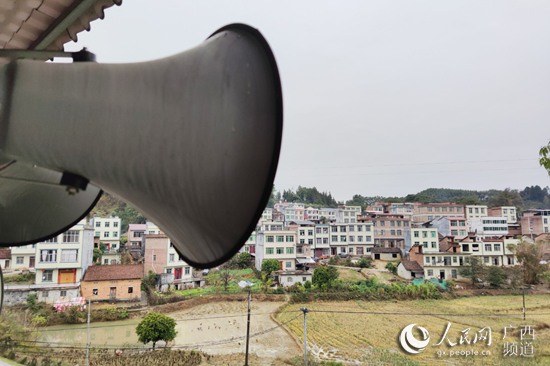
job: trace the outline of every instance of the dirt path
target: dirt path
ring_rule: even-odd
[[[367,277],[373,277],[373,276],[377,278],[379,282],[384,284],[388,284],[390,283],[382,274],[380,270],[374,269],[367,269],[365,268],[361,270],[361,273]]]
[[[169,314],[178,321],[176,329],[178,334],[174,345],[196,345],[195,349],[203,351],[209,354],[219,355],[245,352],[245,339],[240,338],[246,336],[247,313],[247,302],[219,302],[200,305],[193,308]],[[279,357],[289,358],[301,354],[300,348],[284,329],[277,328],[264,334],[253,336],[250,340],[250,353],[262,357],[274,358]],[[274,311],[281,306],[284,302],[251,302],[251,321],[250,332],[251,336],[259,332],[265,331],[278,325],[270,317],[270,313]],[[224,342],[235,337],[234,341]]]

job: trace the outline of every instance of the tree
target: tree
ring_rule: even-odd
[[[544,253],[548,250],[549,246],[548,242],[541,240],[534,243],[526,240],[521,240],[515,249],[516,258],[523,268],[524,274],[524,280],[526,284],[535,284],[539,282],[541,277],[547,269],[546,264],[541,264]]]
[[[474,205],[479,204],[481,203],[477,197],[471,196],[473,197],[463,197],[456,200],[454,201],[458,204],[467,205]]]
[[[229,269],[227,268],[220,271],[219,272],[219,279],[224,288],[225,291],[227,291],[227,289],[231,280],[233,279],[233,276],[231,274]]]
[[[385,267],[388,271],[395,275],[397,275],[398,268],[397,267],[394,263],[390,262],[388,262]]]
[[[162,314],[151,312],[140,322],[136,328],[136,332],[139,342],[146,344],[153,341],[153,350],[158,341],[162,340],[166,342],[171,341],[176,337],[177,333],[175,330],[176,323],[174,319]]]
[[[478,279],[484,279],[485,269],[479,259],[475,257],[470,257],[470,264],[466,265],[459,269],[460,276],[467,278],[472,280],[472,284],[475,285]]]
[[[156,273],[151,270],[149,270],[148,275],[142,279],[142,284],[147,286],[151,286],[151,287],[156,285]]]
[[[103,255],[103,251],[102,250],[98,248],[94,248],[93,251],[93,263],[96,263],[101,256]]]
[[[273,281],[273,279],[268,277],[267,274],[262,272],[261,274],[262,288],[263,291],[266,292]]]
[[[539,152],[539,164],[546,169],[550,177],[550,142],[549,140],[548,144],[542,147],[541,148]]]
[[[246,252],[242,252],[239,256],[238,259],[238,264],[240,268],[246,268],[248,267],[252,257],[250,253]]]
[[[121,256],[121,264],[125,265],[132,264],[133,264],[133,260],[132,256],[128,253],[126,253]]]
[[[486,281],[490,283],[491,286],[497,287],[503,284],[504,284],[506,277],[507,277],[502,268],[498,266],[490,266],[487,271],[486,280]]]
[[[315,268],[314,273],[312,279],[313,284],[319,287],[326,285],[326,287],[330,288],[333,282],[338,278],[339,274],[338,269],[332,266],[327,266],[325,267],[321,267]]]
[[[265,259],[264,261],[263,259],[261,270],[262,268],[262,272],[266,272],[269,275],[273,272],[281,269],[281,265],[279,261],[275,259]]]
[[[520,194],[517,190],[511,190],[510,188],[506,188],[504,191],[500,191],[496,196],[489,199],[487,203],[489,207],[513,206],[518,207],[523,206],[523,200]]]

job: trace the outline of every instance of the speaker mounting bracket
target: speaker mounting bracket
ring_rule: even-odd
[[[61,178],[60,185],[65,186],[67,191],[70,195],[74,195],[81,190],[86,190],[89,180],[81,176],[72,173],[64,172]]]
[[[0,49],[0,58],[19,59],[24,59],[47,60],[52,59],[55,57],[61,57],[72,58],[74,62],[96,62],[96,55],[85,48],[84,47],[81,51],[75,52],[54,51],[40,50],[29,50],[7,49]]]

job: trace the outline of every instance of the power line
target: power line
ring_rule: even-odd
[[[352,166],[334,166],[312,167],[308,167],[292,168],[288,170],[303,170],[324,169],[341,168],[345,169],[350,168],[376,167],[381,167],[404,166],[412,166],[435,165],[462,164],[473,163],[482,163],[505,162],[533,161],[539,161],[539,159],[515,159],[509,160],[506,159],[502,160],[480,160],[466,161],[436,162],[414,163],[387,164],[360,165]]]

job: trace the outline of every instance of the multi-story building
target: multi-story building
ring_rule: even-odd
[[[411,248],[405,249],[405,229],[410,227],[411,220],[409,215],[389,213],[368,213],[358,217],[358,222],[368,223],[368,222],[372,223],[373,229],[374,244],[379,247],[392,248],[399,248],[403,250],[402,256]]]
[[[94,236],[98,236],[100,241],[105,245],[108,251],[112,250],[116,250],[120,248],[120,241],[121,219],[117,216],[111,216],[108,218],[96,217],[92,218],[90,224],[94,229]]]
[[[85,218],[78,224],[74,226],[66,232],[46,241],[36,244],[35,249],[35,263],[36,275],[35,282],[37,285],[42,284],[67,284],[80,282],[84,276],[87,269],[92,264],[93,252],[93,243],[94,231],[92,226],[87,225]]]
[[[320,208],[319,211],[318,216],[319,214],[319,220],[323,220],[321,219],[324,218],[326,222],[332,222],[336,221],[336,217],[337,209],[331,208]]]
[[[334,255],[344,254],[357,255],[363,255],[370,254],[371,250],[374,245],[373,227],[371,223],[356,223],[354,224],[330,224],[330,240],[331,254]]]
[[[310,220],[308,221],[318,222],[319,218],[319,209],[313,207],[309,207],[305,209],[304,218],[304,220]]]
[[[517,223],[517,214],[518,212],[516,207],[512,206],[501,206],[503,207],[498,207],[488,208],[488,216],[506,217],[507,219],[508,224],[513,224]]]
[[[415,245],[422,246],[424,252],[439,252],[439,239],[438,232],[436,228],[405,228],[405,247],[407,252]]]
[[[498,239],[483,239],[478,236],[469,236],[459,241],[461,248],[461,252],[465,254],[469,254],[476,257],[485,265],[509,266],[518,264],[513,251],[508,250],[509,244],[517,245],[520,241],[510,236],[503,236]]]
[[[25,269],[34,270],[36,262],[36,244],[29,244],[27,245],[19,246],[11,248],[12,260],[11,265],[13,269]]]
[[[522,235],[534,237],[543,233],[550,233],[550,210],[547,209],[543,210],[533,209],[531,210],[527,210],[522,212],[521,223],[521,227]]]
[[[337,209],[335,213],[336,223],[356,223],[357,221],[358,216],[360,216],[362,212],[361,210],[361,206],[343,206],[338,209]]]
[[[389,213],[398,214],[408,215],[409,219],[413,214],[414,207],[414,203],[410,203],[406,202],[404,203],[390,203],[388,209]]]
[[[192,267],[185,262],[179,255],[175,249],[172,243],[169,241],[167,252],[166,264],[164,268],[164,273],[172,274],[173,278],[172,282],[177,289],[182,289],[193,288],[196,286],[200,286],[200,280],[193,278],[193,271]]]
[[[142,238],[145,234],[147,229],[147,225],[145,224],[129,224],[128,227],[128,239],[127,244],[131,247],[136,247],[141,248]]]
[[[153,222],[147,221],[146,222],[146,226],[145,233],[148,234],[163,234],[162,230],[155,224]]]
[[[415,223],[423,223],[437,218],[446,217],[464,217],[464,206],[454,202],[438,203],[429,203],[425,204],[423,203],[415,202],[413,210],[412,221]]]
[[[452,218],[446,217],[435,219],[430,222],[429,226],[437,229],[439,234],[443,236],[451,236],[459,238],[466,237],[468,234],[468,228],[466,224],[466,219],[461,217],[456,217]]]
[[[281,266],[281,270],[290,271],[294,271],[296,268],[296,232],[288,230],[270,230],[268,231],[261,231],[257,233],[257,239],[255,261],[255,265],[258,270],[261,270],[262,263],[264,259],[275,259],[279,261]]]
[[[465,208],[465,216],[467,220],[470,220],[476,218],[480,218],[488,216],[488,206],[484,205],[466,205]]]
[[[330,224],[317,224],[315,227],[314,256],[316,257],[327,256],[331,256],[330,237]]]
[[[262,216],[260,220],[263,221],[273,220],[273,209],[271,208],[265,208],[262,213]]]
[[[495,216],[491,217],[473,218],[469,220],[471,232],[478,236],[480,236],[487,239],[492,238],[498,238],[504,235],[508,235],[508,228],[507,217],[497,217]]]

